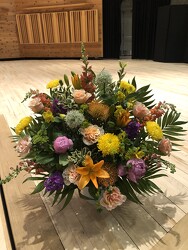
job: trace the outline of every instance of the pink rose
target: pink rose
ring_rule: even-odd
[[[23,157],[30,152],[31,147],[32,145],[31,141],[31,137],[27,136],[26,136],[22,138],[18,141],[16,148],[16,151],[21,155],[19,156]]]
[[[172,149],[172,144],[168,138],[163,138],[159,143],[158,147],[160,151],[166,155],[170,156],[170,153]]]
[[[133,107],[133,113],[135,117],[142,119],[146,116],[150,114],[150,112],[148,108],[143,104],[140,102],[136,102],[134,106]]]
[[[122,203],[126,201],[126,196],[122,195],[119,189],[120,188],[115,187],[111,187],[111,190],[109,191],[105,191],[103,194],[103,196],[101,200],[100,199],[100,204],[106,208],[106,209],[110,211],[111,210],[115,208],[120,205],[122,205]]]
[[[82,89],[76,90],[78,89],[74,90],[73,95],[74,100],[77,104],[81,104],[86,103],[86,102],[92,95],[84,90]]]
[[[55,152],[55,153],[60,154],[66,153],[66,151],[70,149],[73,145],[73,144],[72,140],[68,138],[65,136],[58,136],[55,140],[53,144],[53,145]]]
[[[96,125],[91,125],[86,128],[82,129],[80,129],[80,132],[83,136],[83,142],[87,145],[91,145],[97,142],[99,137],[100,136],[104,134],[104,130],[100,127],[99,127]]]
[[[41,111],[41,109],[42,111],[44,107],[43,103],[42,103],[40,98],[38,97],[33,98],[30,102],[29,105],[28,105],[31,110],[35,113],[37,113]]]

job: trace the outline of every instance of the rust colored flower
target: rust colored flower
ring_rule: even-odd
[[[109,106],[105,105],[105,104],[94,101],[90,103],[89,102],[88,111],[88,112],[93,118],[98,119],[104,121],[106,121],[108,118],[110,113],[110,109]]]
[[[114,185],[118,178],[118,174],[116,166],[114,164],[107,162],[108,163],[104,163],[104,165],[102,167],[103,170],[107,171],[110,177],[111,178],[98,178],[98,182],[100,186],[101,185],[105,187],[112,186]]]

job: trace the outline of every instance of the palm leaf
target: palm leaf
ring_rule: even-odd
[[[165,174],[160,172],[167,168],[163,167],[159,167],[157,166],[157,162],[149,162],[151,161],[147,162],[148,167],[144,177],[137,181],[137,183],[133,182],[129,180],[125,177],[119,180],[118,183],[119,188],[122,194],[126,195],[128,199],[136,203],[142,204],[141,203],[139,199],[138,200],[137,194],[144,195],[142,196],[149,195],[150,195],[157,192],[162,192],[160,188],[154,183],[153,183],[152,179],[163,177],[168,175]]]
[[[126,97],[127,100],[133,98],[134,98],[139,102],[143,103],[146,107],[151,108],[155,105],[150,105],[153,104],[154,100],[149,100],[152,98],[153,94],[152,95],[150,94],[152,90],[149,90],[150,85],[145,85],[147,86],[144,86],[139,89],[135,92],[130,94]]]
[[[68,205],[72,198],[74,193],[75,189],[71,189],[67,195],[65,202],[63,206],[60,211],[62,210]]]
[[[173,142],[171,143],[178,141],[183,141],[183,138],[179,138],[183,136],[184,136],[186,131],[181,125],[188,123],[183,121],[178,121],[179,117],[180,117],[180,113],[179,113],[175,110],[170,110],[172,111],[167,111],[164,116],[157,119],[157,121],[158,125],[162,128],[163,134],[163,135],[171,141]],[[178,146],[179,146],[179,144],[175,144]]]

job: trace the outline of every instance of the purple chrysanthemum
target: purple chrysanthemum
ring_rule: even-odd
[[[52,105],[52,110],[53,114],[58,114],[56,113],[65,114],[67,113],[67,109],[63,106],[64,105],[60,103],[58,99],[54,99]]]
[[[52,191],[59,190],[63,188],[64,183],[62,175],[62,173],[58,171],[57,171],[53,173],[49,178],[45,180],[44,185],[46,189],[46,191]]]
[[[136,159],[132,159],[126,162],[128,163],[126,165],[128,170],[127,171],[127,178],[132,181],[136,183],[137,183],[138,180],[145,175],[146,170],[146,166],[144,160],[135,158]]]
[[[127,134],[129,139],[132,140],[136,138],[137,137],[141,126],[140,123],[139,123],[135,121],[130,121],[126,127],[125,126],[125,131]]]

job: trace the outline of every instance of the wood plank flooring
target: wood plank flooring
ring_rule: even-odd
[[[187,162],[188,154],[188,136],[187,134],[181,148],[181,152],[172,153],[171,161],[175,163],[177,167],[177,173],[171,174],[166,178],[156,180],[156,183],[163,189],[164,194],[157,194],[150,197],[140,197],[144,205],[140,206],[128,201],[122,206],[111,212],[104,211],[100,215],[96,212],[94,207],[87,201],[81,200],[75,195],[69,206],[59,214],[59,207],[51,207],[51,198],[42,197],[42,198],[64,246],[66,250],[81,249],[92,249],[99,250],[104,249],[121,250],[125,249],[158,250],[176,249],[187,250],[187,245],[183,243],[187,237],[188,217],[188,166]],[[45,91],[45,86],[50,80],[63,78],[64,73],[70,76],[70,70],[79,73],[82,71],[80,60],[21,60],[17,61],[0,61],[0,114],[3,114],[9,126],[15,126],[19,120],[26,115],[31,114],[27,104],[20,104],[29,88]],[[170,103],[174,103],[182,114],[182,119],[188,121],[188,64],[164,63],[141,60],[132,60],[128,59],[123,61],[127,63],[125,80],[130,80],[135,76],[139,87],[149,84],[151,84],[156,101],[166,101]],[[93,69],[97,74],[104,68],[112,74],[114,80],[118,79],[117,72],[119,68],[117,60],[90,60]],[[188,130],[188,124],[184,127]]]

